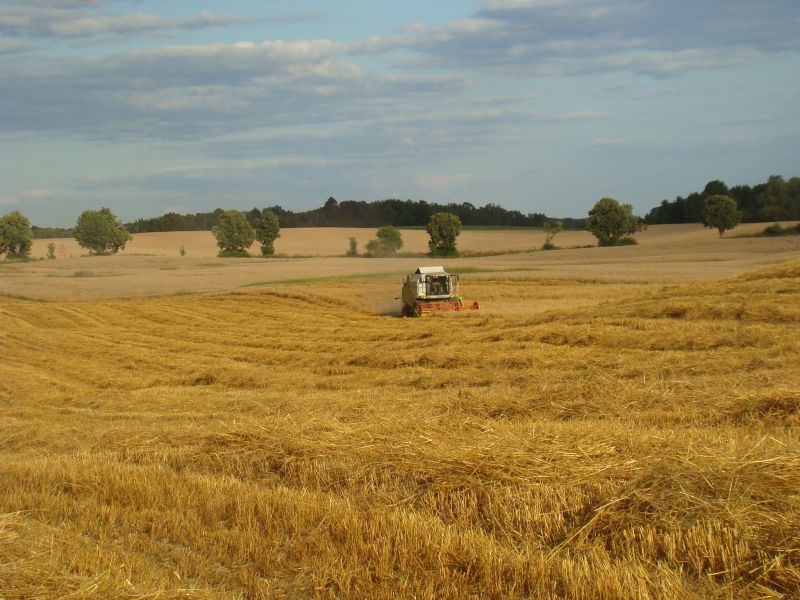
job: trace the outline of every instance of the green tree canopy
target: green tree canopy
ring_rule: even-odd
[[[738,208],[736,201],[731,197],[724,195],[714,195],[706,198],[703,219],[704,226],[708,228],[716,228],[719,232],[721,238],[725,231],[735,228],[741,221],[742,213]]]
[[[376,233],[376,239],[370,240],[365,246],[367,253],[376,257],[388,257],[395,256],[398,250],[403,246],[403,242],[400,231],[396,228],[392,226],[385,226],[378,229]]]
[[[220,212],[217,224],[211,229],[217,240],[217,244],[221,250],[220,254],[248,255],[247,249],[252,245],[256,238],[256,232],[247,220],[244,214],[237,210],[229,210]]]
[[[29,255],[33,241],[33,235],[30,223],[26,217],[18,211],[13,211],[0,218],[0,255],[4,254],[8,257],[13,258],[24,258]]]
[[[445,212],[440,212],[432,215],[427,226],[427,232],[431,238],[428,243],[429,249],[430,256],[458,256],[458,252],[456,244],[456,239],[461,231],[461,221],[457,215]]]
[[[800,178],[793,177],[786,181],[780,176],[772,175],[769,179],[763,191],[759,196],[759,201],[762,207],[760,214],[763,219],[776,221],[785,220],[796,220],[800,218]]]
[[[103,207],[99,211],[93,210],[86,210],[79,217],[73,232],[73,236],[80,245],[95,254],[114,254],[125,247],[126,243],[132,239],[128,231],[114,214],[107,208]]]
[[[586,227],[598,240],[599,246],[611,246],[618,245],[623,238],[630,236],[641,230],[643,226],[639,218],[633,215],[631,204],[621,204],[613,198],[604,197],[595,204],[587,219]]]
[[[274,255],[274,241],[280,237],[280,225],[278,216],[271,209],[263,209],[259,214],[255,222],[255,232],[256,238],[261,244],[261,252],[263,256],[270,256]]]
[[[354,237],[349,237],[349,248],[346,253],[346,256],[353,257],[358,256],[357,243],[357,239]]]

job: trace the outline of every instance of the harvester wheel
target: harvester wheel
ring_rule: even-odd
[[[411,317],[412,315],[411,307],[404,303],[402,307],[402,316],[405,317]]]
[[[413,307],[413,316],[416,317],[421,317],[422,315],[422,309],[419,303],[415,303]]]

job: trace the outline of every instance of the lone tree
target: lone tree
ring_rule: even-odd
[[[604,197],[596,203],[590,212],[586,224],[587,229],[597,238],[599,246],[613,246],[618,245],[627,239],[634,243],[630,236],[641,230],[643,226],[639,218],[633,215],[631,204],[621,204],[612,198]]]
[[[265,209],[261,211],[255,223],[255,232],[256,238],[261,244],[261,252],[263,256],[270,256],[274,255],[274,241],[280,237],[279,229],[280,231],[279,217],[271,210]]]
[[[403,242],[400,231],[396,228],[392,226],[385,226],[378,229],[376,233],[376,238],[366,243],[365,248],[367,253],[375,257],[389,257],[396,256],[398,250],[403,246]]]
[[[725,231],[735,228],[741,221],[742,213],[738,208],[736,201],[731,197],[724,195],[713,195],[705,199],[705,207],[703,215],[703,223],[705,227],[718,229],[721,238]]]
[[[247,249],[252,245],[256,238],[256,233],[242,212],[235,210],[226,210],[219,215],[217,224],[211,229],[217,240],[217,244],[220,249],[219,256],[249,256]]]
[[[431,238],[428,243],[429,249],[429,255],[434,257],[439,256],[443,257],[458,256],[458,251],[456,245],[456,239],[461,231],[461,222],[458,216],[452,213],[440,212],[432,215],[427,226],[427,232]]]
[[[358,256],[357,244],[357,239],[354,237],[349,237],[349,248],[346,253],[346,256],[350,257],[354,257]]]
[[[546,237],[545,241],[542,247],[542,250],[552,250],[557,248],[553,243],[554,236],[563,231],[563,222],[559,220],[552,222],[548,220],[545,220],[543,227]]]
[[[13,211],[0,218],[0,255],[5,254],[7,258],[26,258],[29,256],[33,241],[32,229],[30,223],[26,217],[18,211]]]
[[[126,243],[132,239],[130,233],[112,212],[108,208],[104,207],[99,210],[86,210],[78,218],[73,234],[79,245],[90,250],[90,252],[98,255],[109,254],[114,254],[125,247]]]

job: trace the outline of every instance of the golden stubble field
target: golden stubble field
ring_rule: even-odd
[[[297,255],[321,254],[304,258],[216,259],[212,235],[207,232],[141,234],[120,256],[106,257],[71,257],[14,264],[0,263],[0,294],[50,300],[134,297],[223,291],[250,286],[292,284],[355,277],[365,279],[386,278],[393,279],[378,296],[382,306],[397,296],[397,281],[421,263],[429,264],[429,258],[368,259],[339,257],[350,235],[373,236],[374,230],[327,228],[283,231],[281,243],[293,238]],[[800,237],[770,238],[723,238],[698,224],[653,226],[637,235],[640,245],[614,248],[577,247],[548,252],[522,250],[540,246],[544,240],[542,232],[517,230],[499,231],[465,231],[459,239],[459,247],[474,252],[492,252],[513,246],[515,253],[447,260],[448,268],[467,270],[477,277],[505,275],[518,279],[553,278],[628,282],[671,283],[720,279],[791,259],[800,259]],[[584,246],[595,240],[586,232],[566,232],[555,238],[561,246]],[[408,246],[411,234],[420,236],[415,250],[424,251],[424,231],[408,231],[403,233]],[[736,228],[738,234],[762,230],[765,224],[753,224]],[[47,240],[37,240],[34,250],[45,251]],[[185,243],[186,257],[179,256],[180,239]],[[143,252],[143,239],[149,243],[149,252]],[[189,244],[188,239],[194,239],[198,247]]]
[[[413,320],[394,317],[390,307],[403,259],[369,272],[359,265],[384,261],[318,259],[279,262],[300,275],[253,281],[225,275],[248,261],[194,269],[236,290],[131,298],[132,282],[158,270],[158,263],[124,264],[156,257],[81,259],[96,275],[55,277],[14,267],[0,271],[3,285],[26,277],[33,298],[0,298],[0,598],[508,598],[787,598],[800,596],[800,263],[796,242],[784,240],[708,240],[673,246],[653,245],[461,259],[463,293],[481,300],[484,311]],[[35,282],[81,282],[55,302]],[[106,280],[132,278],[111,297]],[[196,273],[181,283],[201,287]]]
[[[275,253],[290,256],[343,256],[349,247],[349,237],[356,237],[359,252],[363,252],[365,244],[375,237],[376,228],[332,228],[294,228],[281,230],[281,236],[275,243]],[[211,231],[136,233],[120,255],[135,256],[178,257],[183,246],[186,258],[205,258],[216,257],[219,249]],[[458,245],[461,250],[469,252],[501,251],[505,250],[516,251],[538,249],[546,241],[543,230],[510,230],[463,230],[458,239]],[[670,243],[694,243],[716,239],[718,233],[699,224],[655,225],[635,235],[640,244],[649,245],[666,241]],[[35,258],[46,257],[48,243],[55,243],[58,258],[77,258],[88,253],[73,239],[35,239],[31,254]],[[555,242],[564,248],[594,245],[597,241],[588,231],[568,230],[556,235]],[[419,229],[401,229],[404,245],[401,251],[418,253],[427,252],[428,233]],[[767,224],[743,224],[725,235],[729,237],[759,233]],[[250,247],[250,253],[255,256],[260,255],[260,247],[257,241]],[[796,222],[782,222],[785,227],[793,226]]]

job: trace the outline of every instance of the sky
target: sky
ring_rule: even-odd
[[[773,175],[800,176],[800,2],[794,0],[407,0],[403,2],[294,0],[212,2],[201,0],[0,0],[0,215],[18,209],[37,226],[72,226],[82,210],[107,206],[125,222],[165,214],[275,206],[301,211],[321,206],[330,195],[339,200],[419,199],[440,203],[498,204],[506,208],[556,217],[583,217],[601,196],[632,204],[641,216],[661,201],[701,190],[709,180],[754,185]]]

